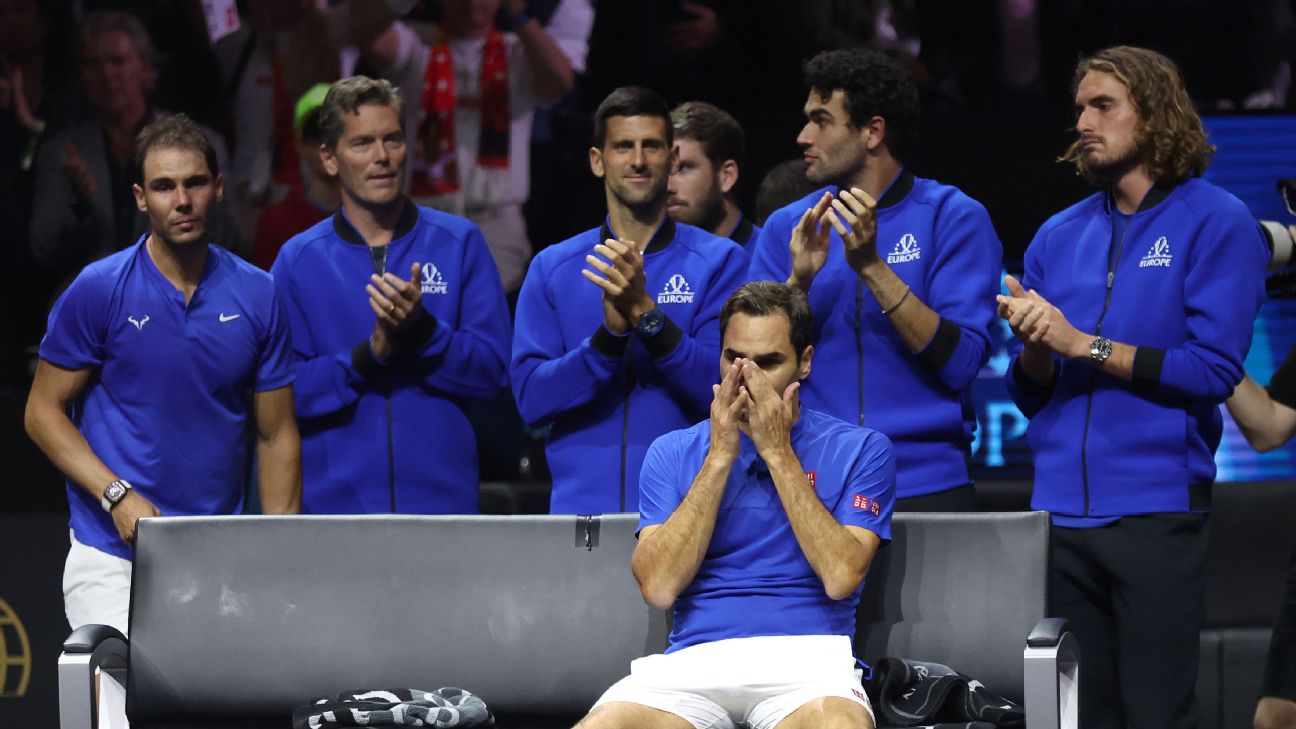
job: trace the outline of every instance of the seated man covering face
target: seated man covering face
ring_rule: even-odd
[[[832,726],[874,727],[872,710],[855,673],[851,649],[856,607],[865,575],[882,540],[889,539],[896,478],[891,443],[884,435],[799,406],[798,390],[811,369],[811,314],[804,296],[781,283],[753,282],[739,288],[720,312],[721,372],[708,421],[658,437],[647,453],[640,480],[640,534],[631,565],[646,601],[660,609],[674,608],[674,623],[667,652],[633,661],[630,675],[610,688],[578,727],[732,727],[742,722],[756,729]]]

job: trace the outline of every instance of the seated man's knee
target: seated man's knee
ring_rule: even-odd
[[[1258,703],[1253,722],[1253,729],[1296,729],[1296,701],[1289,700],[1273,697],[1262,697]]]
[[[573,729],[693,729],[692,725],[682,718],[674,714],[631,702],[613,701],[596,707],[579,722]]]
[[[806,703],[777,725],[776,729],[876,729],[871,714],[861,705],[851,700],[838,697],[823,697]]]

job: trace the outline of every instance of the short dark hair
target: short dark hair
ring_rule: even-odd
[[[870,49],[841,49],[822,52],[807,61],[804,68],[807,89],[826,99],[837,89],[845,93],[844,103],[853,126],[862,127],[874,116],[881,116],[886,122],[885,144],[894,157],[904,160],[919,126],[920,108],[917,87],[909,75],[897,62],[882,52]]]
[[[219,175],[219,170],[215,148],[211,141],[198,124],[184,114],[176,113],[165,117],[144,127],[135,138],[134,162],[139,181],[144,182],[144,163],[148,154],[155,149],[170,148],[190,149],[201,153],[205,160],[211,175]]]
[[[624,86],[614,90],[602,101],[595,112],[594,125],[595,146],[602,149],[606,138],[606,123],[609,118],[616,116],[630,117],[635,116],[660,117],[664,123],[668,144],[673,143],[673,131],[669,108],[665,101],[655,92],[647,88],[636,86]]]
[[[369,104],[392,107],[404,128],[403,103],[399,89],[385,79],[374,79],[364,76],[352,76],[333,83],[319,111],[319,124],[322,143],[330,149],[335,149],[344,129],[344,114],[356,113],[361,106]]]
[[[775,211],[800,199],[820,188],[806,177],[806,165],[803,159],[798,158],[785,161],[770,169],[760,183],[757,189],[755,204],[756,224],[762,226]]]
[[[699,143],[704,155],[716,166],[727,160],[733,160],[741,166],[745,153],[745,137],[742,127],[729,113],[712,104],[699,101],[690,101],[679,105],[671,111],[671,120],[675,137],[694,140]]]
[[[725,302],[720,313],[720,335],[722,341],[729,322],[732,316],[739,313],[755,317],[761,317],[781,313],[788,318],[790,339],[799,364],[805,350],[811,343],[813,319],[806,297],[801,292],[782,283],[771,281],[754,281],[745,284],[736,290]]]

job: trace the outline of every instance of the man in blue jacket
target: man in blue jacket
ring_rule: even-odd
[[[477,225],[455,216],[414,205],[402,192],[407,153],[399,93],[386,81],[357,76],[334,83],[321,109],[322,157],[326,170],[340,180],[342,210],[287,241],[271,269],[289,318],[298,367],[295,401],[303,438],[303,511],[309,513],[474,513],[478,510],[476,446],[465,411],[469,398],[490,398],[505,386],[508,316],[500,280]]]
[[[592,173],[604,180],[608,215],[604,224],[542,251],[531,263],[518,300],[510,374],[520,414],[531,426],[551,426],[546,453],[553,478],[552,513],[600,513],[638,510],[638,474],[649,444],[662,433],[689,426],[706,416],[719,355],[717,320],[722,302],[743,282],[748,258],[738,245],[667,217],[667,183],[671,165],[672,129],[667,105],[657,94],[640,87],[617,88],[601,103],[595,114],[596,146],[589,151]]]
[[[919,122],[916,86],[896,62],[875,51],[843,50],[822,53],[807,62],[806,124],[796,141],[804,148],[807,178],[825,188],[770,215],[754,247],[749,278],[783,281],[807,293],[816,318],[815,337],[819,375],[807,383],[803,396],[809,406],[885,433],[895,444],[898,510],[974,510],[975,496],[966,465],[975,422],[970,403],[970,387],[988,356],[989,328],[995,312],[986,303],[997,291],[1003,251],[986,210],[958,189],[914,176],[903,164]]]
[[[1080,61],[1074,81],[1078,136],[1064,157],[1101,191],[1045,221],[1025,254],[1023,281],[1004,279],[1011,295],[998,297],[1000,312],[1022,341],[1008,374],[1010,392],[1030,421],[1028,437],[1036,458],[1033,507],[1053,513],[1052,613],[1068,619],[1079,638],[1086,669],[1079,716],[1084,727],[1196,727],[1197,711],[1194,696],[1203,605],[1203,567],[1214,460],[1222,429],[1219,405],[1241,380],[1254,320],[1263,297],[1263,279],[1268,253],[1256,223],[1240,200],[1200,179],[1212,151],[1174,62],[1148,50],[1117,46]]]

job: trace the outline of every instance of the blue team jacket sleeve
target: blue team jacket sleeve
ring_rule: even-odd
[[[554,303],[550,286],[554,283],[544,255],[534,258],[519,294],[509,372],[516,402],[522,419],[533,426],[544,425],[563,413],[590,402],[611,383],[618,368],[623,366],[623,358],[602,350],[591,340],[612,338],[603,328],[569,349],[565,346],[557,308]]]
[[[1268,252],[1261,233],[1248,213],[1243,210],[1231,215],[1214,215],[1206,220],[1191,249],[1188,272],[1184,280],[1187,336],[1182,346],[1163,349],[1138,346],[1134,357],[1132,383],[1136,390],[1147,390],[1177,397],[1220,401],[1229,396],[1244,374],[1243,363],[1250,345],[1253,323],[1264,297],[1264,281]]]
[[[286,317],[277,289],[270,298],[270,309],[261,345],[256,376],[255,389],[261,391],[277,389],[292,383],[294,376],[294,358],[290,334]]]
[[[47,330],[40,344],[39,355],[41,359],[67,369],[77,370],[101,366],[104,360],[104,344],[107,334],[107,321],[112,284],[92,266],[82,271],[59,298],[52,308],[47,321]]]
[[[995,315],[995,296],[999,289],[998,279],[1002,266],[1002,247],[986,210],[978,203],[961,196],[945,207],[936,223],[937,246],[935,259],[927,274],[925,304],[940,316],[938,327],[931,340],[917,356],[953,391],[960,392],[970,387],[978,372],[988,359],[989,328]]]
[[[650,446],[645,456],[639,480],[640,498],[640,517],[638,529],[665,523],[682,502],[683,495],[691,486],[695,473],[685,477],[681,472],[681,465],[686,460],[680,448],[682,433],[693,431],[674,431],[658,437]]]
[[[835,519],[843,525],[860,527],[870,530],[886,541],[891,539],[891,523],[896,493],[895,478],[895,463],[892,444],[887,437],[877,431],[866,431],[848,474],[848,481],[842,490],[842,496],[832,512]]]
[[[693,318],[689,332],[679,332],[678,328],[672,327],[679,335],[678,343],[667,353],[658,357],[653,344],[648,345],[649,351],[654,353],[656,369],[664,375],[669,386],[684,397],[695,407],[704,412],[709,410],[713,397],[711,385],[718,380],[720,349],[719,321],[720,311],[728,297],[747,280],[748,256],[745,250],[735,245],[730,245],[720,265],[716,267],[703,295],[698,315]],[[659,336],[669,334],[664,330]]]
[[[1005,375],[1008,393],[1021,412],[1028,418],[1033,417],[1046,405],[1051,396],[1057,381],[1061,366],[1061,359],[1054,355],[1054,375],[1048,383],[1037,383],[1024,373],[1019,364],[1022,342],[1014,336],[1011,345],[1011,358]],[[1027,291],[1040,286],[1044,276],[1040,262],[1044,257],[1043,248],[1048,240],[1041,230],[1026,250],[1023,263],[1024,269],[1020,282]]]
[[[500,278],[480,230],[472,225],[465,245],[463,267],[467,281],[459,289],[462,297],[458,307],[458,321],[439,320],[426,310],[419,330],[409,334],[418,347],[404,354],[398,364],[413,371],[417,378],[438,391],[453,396],[489,399],[506,386],[509,333],[509,315]]]
[[[789,245],[791,238],[791,228],[789,224],[789,216],[781,210],[771,216],[761,230],[752,247],[750,264],[746,280],[753,281],[770,280],[784,283],[790,274],[791,264]]]
[[[340,352],[319,352],[313,340],[308,319],[302,308],[302,301],[295,291],[294,268],[297,258],[280,252],[271,270],[279,300],[287,316],[296,367],[296,377],[294,381],[294,400],[297,416],[303,418],[318,417],[340,411],[356,402],[364,386],[365,378],[353,364],[351,350]]]

